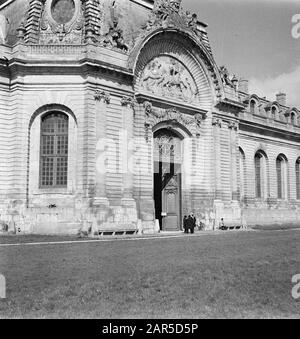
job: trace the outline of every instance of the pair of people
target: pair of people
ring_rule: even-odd
[[[184,216],[183,224],[184,228],[184,233],[189,233],[193,234],[196,226],[196,218],[193,213],[188,216]]]

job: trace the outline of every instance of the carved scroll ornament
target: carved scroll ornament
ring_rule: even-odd
[[[146,119],[145,120],[145,124],[146,140],[149,141],[149,133],[152,127],[153,127],[161,122],[168,122],[172,124],[179,124],[183,126],[193,135],[197,137],[200,137],[201,125],[204,117],[200,114],[190,115],[179,112],[176,108],[166,109],[158,108],[154,108],[150,102],[144,102],[145,115]]]

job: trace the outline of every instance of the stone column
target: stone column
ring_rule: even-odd
[[[238,126],[236,122],[230,122],[228,126],[228,127],[230,131],[230,142],[231,162],[231,186],[232,200],[237,201],[238,201],[238,184],[237,186],[238,179],[237,170],[238,162],[237,153],[238,155],[237,148],[238,148],[237,141],[237,132]]]
[[[105,142],[106,138],[106,123],[107,107],[110,103],[110,93],[103,91],[95,91],[96,111],[96,185],[95,192],[94,205],[108,205],[109,203],[106,194],[106,154],[105,156],[106,144]]]
[[[215,152],[215,200],[222,200],[222,192],[221,171],[221,151],[220,136],[222,125],[222,120],[218,118],[213,117],[212,123],[213,127],[213,131],[215,147],[214,146]]]
[[[121,99],[122,111],[122,121],[121,144],[122,170],[123,178],[123,190],[122,205],[131,205],[134,203],[133,194],[133,149],[134,135],[133,131],[134,117],[134,101],[133,97],[125,96]]]

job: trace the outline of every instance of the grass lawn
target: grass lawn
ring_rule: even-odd
[[[7,277],[7,299],[0,301],[0,317],[35,318],[51,317],[56,318],[164,318],[259,317],[268,318],[280,317],[300,318],[300,300],[296,301],[292,299],[291,292],[292,286],[291,279],[293,275],[300,273],[300,231],[271,232],[226,232],[221,234],[168,239],[164,238],[147,240],[12,247],[0,247],[0,273]]]

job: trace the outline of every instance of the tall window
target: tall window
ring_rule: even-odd
[[[277,109],[274,105],[271,110],[273,120],[274,119],[278,118],[277,117]]]
[[[296,120],[295,113],[291,113],[291,123],[292,125],[296,125]]]
[[[54,112],[43,117],[41,124],[41,144],[40,167],[40,185],[42,188],[59,187],[67,187],[68,159],[68,116],[62,113]]]
[[[279,155],[276,161],[277,185],[277,193],[278,199],[285,199],[287,196],[287,163],[286,159],[283,156]]]
[[[239,155],[240,173],[240,200],[243,201],[245,197],[245,161],[245,156],[244,152],[240,147],[239,151]]]
[[[300,200],[300,157],[296,162],[296,192],[297,200]]]
[[[259,153],[258,152],[255,156],[255,179],[256,197],[258,198],[262,198],[262,164],[263,156]]]

